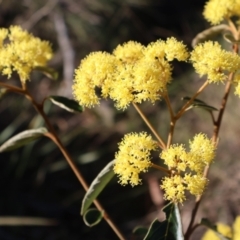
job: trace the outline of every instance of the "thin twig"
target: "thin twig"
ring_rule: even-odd
[[[57,145],[64,156],[75,175],[85,190],[87,192],[89,188],[84,178],[78,169],[77,166],[64,146],[55,131],[53,127],[49,121],[48,118],[43,110],[42,106],[36,103],[32,96],[28,93],[27,97],[32,103],[38,112],[43,118],[50,131],[49,133],[45,134],[45,136],[47,136]],[[124,240],[123,234],[120,231],[110,218],[106,211],[101,205],[98,200],[93,201],[98,210],[103,213],[103,217],[107,223],[108,223],[119,238],[119,239]]]
[[[14,86],[1,82],[0,81],[0,86],[8,89],[8,91],[15,92],[16,93],[25,94],[25,90],[21,88]]]
[[[174,117],[174,115],[170,100],[167,91],[163,96],[165,100],[170,114],[170,118],[173,119]]]
[[[49,132],[45,134],[45,136],[51,139],[58,147],[64,156],[69,165],[77,178],[85,190],[86,191],[88,191],[89,187],[81,173],[78,169],[77,166],[64,146],[58,136],[56,132],[45,113],[43,109],[43,105],[36,102],[32,95],[28,92],[27,88],[23,89],[18,88],[7,84],[1,83],[0,82],[0,86],[6,87],[10,91],[16,92],[25,95],[25,96],[33,105],[36,110],[43,118],[48,128]],[[98,200],[94,200],[94,202],[93,202],[99,211],[103,213],[103,217],[105,220],[113,230],[118,237],[122,240],[126,239],[117,227],[113,222],[109,216],[106,211],[101,205]]]
[[[204,89],[208,84],[208,81],[205,81],[204,83],[194,95],[180,110],[175,117],[175,120],[179,119],[183,114],[185,111],[191,104],[194,100]]]
[[[152,167],[161,171],[166,172],[169,176],[171,173],[171,171],[165,168],[158,165],[152,163],[151,166]]]
[[[225,111],[227,100],[231,89],[231,85],[233,77],[234,77],[234,73],[230,73],[228,81],[225,87],[225,90],[224,95],[222,99],[221,107],[219,112],[217,120],[216,119],[214,126],[213,141],[216,145],[217,143],[217,141],[221,124],[224,111]],[[189,225],[185,234],[185,240],[187,240],[189,239],[192,232],[192,227],[194,223],[197,212],[202,199],[202,195],[201,195],[196,198],[195,205],[192,211],[191,215],[191,219]],[[207,177],[209,170],[209,165],[205,167],[203,175],[205,177]]]
[[[137,105],[138,104],[132,103],[135,108],[141,117],[152,132],[159,142],[160,143],[160,147],[163,149],[167,148],[166,147],[165,143],[164,142],[154,128],[145,116],[143,112],[141,110]]]
[[[164,98],[168,107],[169,112],[171,121],[170,122],[170,128],[168,136],[167,147],[168,149],[172,141],[175,125],[176,122],[174,114],[172,108],[171,103],[167,92],[164,96]]]

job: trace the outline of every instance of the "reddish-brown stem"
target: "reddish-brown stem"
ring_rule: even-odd
[[[205,88],[208,84],[208,81],[205,81],[204,83],[193,96],[180,110],[176,115],[175,118],[175,120],[177,120],[182,116],[185,111],[191,104],[194,100]]]
[[[234,73],[229,74],[229,78],[225,87],[225,90],[224,95],[222,99],[221,107],[219,112],[218,117],[216,121],[214,121],[214,128],[213,137],[212,139],[215,144],[217,144],[217,141],[221,124],[223,116],[225,110],[228,97],[231,89],[231,85],[233,77],[234,77]],[[191,234],[194,231],[191,229],[196,228],[193,226],[198,209],[202,199],[202,195],[196,198],[195,205],[191,213],[191,219],[189,225],[185,234],[185,240],[187,240],[190,238]],[[209,170],[209,166],[206,166],[204,170],[203,176],[206,177],[207,177]]]
[[[0,86],[2,86],[6,88],[10,91],[22,94],[31,102],[36,110],[43,118],[47,126],[49,132],[45,134],[45,136],[51,139],[58,147],[62,153],[72,170],[79,181],[85,190],[86,191],[88,191],[89,187],[81,173],[78,169],[77,166],[64,146],[58,136],[56,132],[45,113],[43,110],[43,105],[36,102],[25,86],[23,86],[23,89],[3,83],[0,83]],[[93,202],[99,211],[103,213],[103,217],[119,238],[119,239],[124,240],[125,238],[123,235],[117,227],[113,222],[105,210],[101,205],[98,200],[94,200],[94,202]]]
[[[174,114],[171,104],[167,91],[163,96],[166,102],[169,112],[171,120],[174,119]]]
[[[174,113],[172,109],[171,103],[167,92],[164,96],[164,98],[166,102],[169,112],[170,116],[170,128],[168,136],[167,147],[168,148],[169,148],[171,143],[172,143],[173,133],[174,135],[174,130],[176,122]]]
[[[164,172],[168,174],[169,176],[171,173],[171,171],[165,168],[158,165],[152,163],[151,166],[152,167],[159,170]]]
[[[205,88],[208,84],[208,81],[205,81],[204,83],[193,96],[179,111],[176,115],[174,115],[169,98],[167,94],[164,95],[164,98],[168,107],[170,115],[171,120],[170,123],[170,128],[168,136],[167,147],[169,147],[172,142],[172,140],[174,132],[176,121],[183,115],[186,110],[191,104],[194,100]]]
[[[164,142],[154,128],[145,116],[144,114],[138,106],[137,104],[133,103],[132,103],[135,108],[141,117],[149,128],[154,135],[158,141],[160,145],[161,148],[164,149],[166,148],[166,146]]]

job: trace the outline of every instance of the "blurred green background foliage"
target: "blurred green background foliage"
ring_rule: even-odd
[[[0,27],[19,25],[40,38],[51,42],[55,55],[48,65],[58,70],[59,76],[57,81],[51,80],[39,73],[33,72],[28,86],[30,90],[39,101],[50,95],[60,95],[72,98],[72,83],[74,70],[86,55],[93,51],[112,51],[117,45],[133,39],[143,44],[173,36],[182,41],[191,49],[191,42],[195,35],[209,26],[202,16],[204,1],[178,0],[128,0],[124,1],[110,0],[61,0],[37,1],[25,0],[20,1],[2,0],[0,4]],[[46,226],[6,226],[0,223],[0,239],[9,240],[42,239],[46,240],[77,239],[91,240],[118,239],[104,221],[92,228],[86,227],[79,213],[81,202],[85,192],[70,169],[57,147],[48,138],[43,138],[15,151],[0,154],[0,185],[1,189],[0,206],[0,217],[8,216],[25,217],[44,217]],[[103,101],[101,106],[91,110],[87,109],[81,114],[71,114],[53,105],[48,101],[45,105],[45,110],[65,145],[89,184],[103,167],[114,158],[118,143],[126,132],[148,130],[133,108],[129,107],[125,112],[114,110],[112,102]],[[214,221],[218,219],[230,223],[240,212],[240,197],[234,190],[240,182],[236,152],[239,148],[239,110],[239,101],[233,96],[229,103],[229,109],[224,118],[218,155],[211,172],[209,188],[199,214],[208,217]],[[162,193],[158,187],[161,175],[152,170],[143,177],[143,185],[134,188],[120,186],[115,178],[100,195],[99,199],[118,226],[130,239],[134,239],[131,234],[132,229],[138,225],[148,226],[152,220],[158,216],[162,218],[160,210],[163,206]],[[0,108],[0,144],[19,132],[29,129],[43,126],[43,122],[29,102],[21,96],[13,93],[4,94],[1,89]],[[189,63],[174,63],[173,81],[169,88],[169,94],[177,110],[181,103],[181,97],[191,95],[201,85],[201,81],[193,72]],[[194,110],[187,113],[177,126],[177,133],[174,140],[185,143],[197,132],[202,131],[212,135],[211,120],[208,114],[200,110]],[[160,101],[154,105],[148,103],[142,104],[142,109],[159,132],[166,138],[169,125],[169,118],[164,102]],[[200,98],[218,108],[222,87],[210,86],[206,93],[201,94]],[[189,212],[194,199],[182,206],[183,220],[187,225]],[[0,80],[12,84],[20,85],[16,74],[10,81],[1,76]],[[52,226],[48,220],[54,220],[57,224]],[[153,158],[157,162],[157,153]]]

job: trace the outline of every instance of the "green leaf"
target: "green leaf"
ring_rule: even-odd
[[[81,112],[83,111],[83,107],[81,106],[75,101],[71,99],[66,98],[61,96],[50,96],[49,98],[52,102],[54,104],[70,112]]]
[[[195,107],[196,108],[201,108],[207,111],[217,111],[219,110],[214,107],[207,104],[203,101],[198,99],[194,99],[190,106],[185,110],[188,110]],[[192,98],[188,97],[183,97],[182,100],[184,100],[188,101]]]
[[[133,233],[136,238],[143,239],[143,237],[147,234],[148,230],[146,227],[138,226],[133,229]]]
[[[98,210],[94,208],[90,208],[92,209],[88,209],[85,213],[83,217],[83,219],[85,223],[87,226],[92,227],[96,225],[101,221],[103,217],[103,213]]]
[[[208,219],[204,218],[202,218],[200,224],[205,226],[214,231],[219,238],[219,239],[224,240],[229,240],[232,238],[229,238],[223,235],[219,232],[218,233],[217,226],[211,223]]]
[[[36,139],[41,137],[46,133],[48,132],[46,128],[39,128],[37,129],[33,129],[24,131],[14,136],[8,140],[0,146],[0,152],[11,151],[11,150],[16,149],[25,145],[31,142]]]
[[[40,66],[36,67],[35,66],[34,70],[42,72],[44,75],[53,80],[57,80],[58,76],[58,72],[54,69],[49,67],[45,67]]]
[[[114,160],[110,162],[101,170],[101,171],[94,180],[86,193],[82,202],[81,210],[80,214],[82,215],[85,213],[92,203],[100,193],[113,177],[114,175],[113,168]]]
[[[226,31],[229,31],[229,26],[225,24],[222,24],[218,25],[211,27],[210,28],[203,31],[196,35],[196,36],[192,41],[192,46],[195,47],[196,45],[205,41],[213,38],[213,37]]]
[[[164,207],[163,210],[166,214],[166,218],[163,222],[159,222],[157,219],[153,221],[149,229],[147,234],[144,239],[145,240],[184,240],[182,229],[181,219],[179,211],[177,204],[171,203],[170,203]]]

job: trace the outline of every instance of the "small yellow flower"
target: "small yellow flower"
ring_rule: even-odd
[[[3,75],[10,77],[13,71],[16,71],[18,74],[22,83],[25,83],[30,77],[30,73],[35,67],[44,66],[46,65],[47,61],[51,59],[52,55],[52,50],[49,42],[40,40],[40,39],[33,36],[27,32],[23,30],[18,26],[11,26],[8,33],[5,28],[0,30],[0,70]],[[8,42],[4,43],[4,41],[8,36]]]
[[[165,43],[163,40],[158,40],[155,42],[150,43],[145,50],[144,53],[147,60],[152,59],[150,60],[157,59],[162,59],[166,58],[167,61],[174,61],[172,60],[176,59],[179,61],[186,61],[189,56],[189,54],[186,47],[183,43],[178,41],[173,37],[169,38],[168,37]]]
[[[155,142],[151,136],[144,132],[139,134],[135,133],[126,134],[122,140],[119,145],[119,151],[116,153],[115,158],[114,172],[119,176],[119,181],[123,186],[129,183],[133,186],[137,185],[141,183],[141,179],[139,177],[140,172],[146,172],[151,165],[150,156],[150,152],[158,147]]]
[[[187,186],[186,189],[193,195],[197,196],[202,194],[206,186],[208,180],[204,177],[201,176],[203,175],[197,175],[185,174],[184,179]]]
[[[188,59],[189,55],[188,51],[187,51],[186,47],[183,43],[176,40],[175,38],[171,37],[166,40],[166,44],[165,49],[166,57],[168,61],[173,61],[171,60],[177,59],[179,61],[186,61]]]
[[[157,59],[152,60],[144,58],[135,66],[134,73],[135,78],[133,86],[133,91],[137,94],[134,94],[135,99],[134,97],[136,103],[140,103],[143,101],[149,100],[153,103],[158,100],[159,100],[162,92],[166,91],[167,83],[169,83],[171,79],[171,65],[166,61],[162,59]]]
[[[206,20],[207,20],[213,25],[219,24],[219,23],[225,19],[225,20],[233,16],[239,16],[240,14],[240,1],[238,0],[211,0],[206,3],[203,14]]]
[[[115,63],[115,71],[113,76],[111,80],[107,82],[106,87],[108,87],[108,93],[110,98],[115,101],[115,104],[116,108],[121,109],[126,109],[129,104],[134,101],[134,95],[133,93],[134,83],[133,64],[125,64],[121,61],[116,60]]]
[[[165,199],[170,201],[179,202],[181,203],[186,199],[185,194],[186,187],[184,185],[184,181],[182,177],[178,175],[176,175],[172,177],[167,177],[163,178],[161,186],[161,188],[165,190],[165,194],[164,195]]]
[[[113,50],[113,54],[114,56],[125,64],[133,64],[143,57],[144,46],[137,42],[131,41],[127,42],[122,45],[118,45],[114,51]]]
[[[217,231],[223,235],[224,236],[230,239],[235,240],[240,240],[240,216],[237,216],[233,224],[232,228],[229,226],[221,223],[217,223],[216,225],[217,227]],[[207,230],[203,237],[202,236],[202,240],[221,240],[221,239],[217,234],[217,233],[212,230]]]
[[[239,98],[240,96],[240,74],[236,74],[234,77],[235,90],[234,94],[238,96]]]
[[[180,144],[182,145],[173,145],[169,147],[169,148],[162,151],[160,155],[160,158],[164,160],[164,163],[170,168],[174,168],[180,171],[185,171],[187,167],[186,157],[187,157],[186,149],[185,149],[184,145]]]
[[[144,51],[144,55],[146,59],[146,60],[163,59],[164,59],[165,55],[165,51],[166,43],[162,40],[157,40],[156,42],[152,42],[148,44],[148,45]]]
[[[196,71],[200,76],[207,75],[209,82],[220,82],[225,81],[227,77],[226,72],[233,72],[237,71],[240,67],[240,56],[234,53],[232,53],[222,49],[219,43],[210,41],[208,41],[202,44],[198,44],[192,52],[190,59]]]
[[[240,240],[240,216],[237,216],[233,224],[233,240]]]
[[[210,164],[213,160],[215,156],[215,152],[216,148],[214,143],[209,139],[207,137],[205,134],[200,133],[200,134],[195,135],[194,139],[191,141],[189,141],[190,151],[188,157],[189,157],[188,161],[188,165],[190,169],[195,171],[199,174],[201,174],[205,166]]]
[[[217,228],[217,231],[222,234],[222,235],[231,239],[232,237],[232,231],[230,226],[220,223],[218,223],[216,224]],[[222,238],[218,237],[218,235],[214,231],[209,229],[208,231],[207,229],[207,231],[202,238],[202,240],[219,240]],[[234,239],[232,240],[236,240],[238,239]]]
[[[189,191],[193,195],[197,196],[202,194],[206,186],[208,180],[204,177],[202,177],[203,171],[205,166],[211,163],[215,155],[215,146],[213,142],[204,134],[200,133],[200,134],[195,135],[192,141],[189,141],[190,149],[188,153],[183,145],[171,145],[168,149],[164,149],[160,155],[160,158],[164,160],[164,163],[168,166],[172,173],[172,176],[166,177],[162,180],[162,184],[161,186],[165,191],[165,198],[172,201],[179,202],[183,202],[185,199],[185,191]],[[189,174],[189,170],[191,171]]]
[[[103,88],[102,93],[103,97],[107,97],[109,90],[107,87],[109,87],[108,82],[111,81],[112,75],[114,71],[114,63],[115,59],[111,54],[104,52],[93,52],[81,61],[79,68],[75,72],[75,76],[73,88],[73,94],[75,98],[81,105],[89,107],[99,104],[99,98],[96,93],[95,90],[96,87]]]

